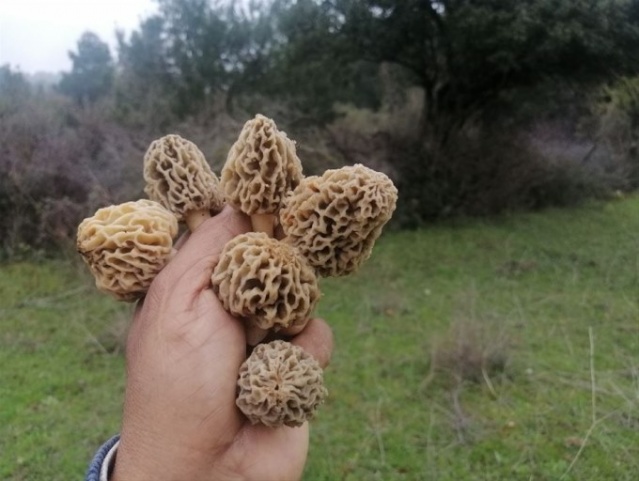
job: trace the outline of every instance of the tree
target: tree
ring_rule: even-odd
[[[506,94],[548,81],[584,85],[594,84],[621,74],[633,74],[639,64],[639,0],[281,0],[234,2],[218,0],[159,0],[160,16],[144,23],[139,33],[133,33],[129,42],[120,42],[121,66],[148,85],[158,83],[175,98],[175,111],[180,117],[193,112],[221,93],[230,101],[241,94],[258,93],[287,101],[316,121],[330,120],[335,102],[352,102],[359,106],[378,107],[380,100],[379,64],[393,64],[403,71],[403,80],[424,90],[420,131],[426,145],[445,146],[454,131],[462,128],[470,120],[479,116]]]
[[[106,95],[111,90],[114,74],[114,66],[108,45],[92,32],[84,32],[77,43],[77,52],[69,52],[69,56],[72,62],[72,69],[70,73],[64,73],[59,85],[60,92],[72,98],[80,105],[85,105],[93,103],[98,99]]]
[[[177,88],[167,46],[164,21],[159,15],[154,15],[142,21],[138,29],[133,31],[127,39],[123,31],[116,31],[118,58],[118,74],[115,80],[115,98],[116,114],[120,120],[130,125],[148,128],[160,127],[170,121],[177,102],[175,93]]]
[[[274,33],[280,40],[255,87],[259,91],[286,101],[305,118],[322,124],[335,116],[334,105],[339,102],[352,103],[360,107],[377,108],[380,104],[380,85],[378,81],[378,62],[372,62],[364,56],[357,55],[341,31],[345,20],[340,10],[331,2],[320,2],[312,0],[300,0],[293,2],[286,0],[276,0],[269,6],[268,14],[273,26]]]
[[[198,0],[159,0],[159,14],[142,22],[139,30],[133,33],[127,41],[121,33],[118,38],[121,75],[143,86],[155,86],[173,101],[171,108],[179,118],[193,113],[208,103],[211,99],[226,95],[231,100],[236,93],[248,91],[264,70],[262,65],[268,63],[270,54],[278,41],[271,28],[264,3],[259,1],[241,2]]]
[[[446,144],[452,131],[461,127],[505,92],[538,83],[549,78],[562,82],[588,83],[601,81],[622,72],[635,72],[639,63],[639,30],[637,0],[299,0],[279,0],[279,8],[293,18],[288,21],[299,27],[288,33],[288,45],[296,63],[307,64],[319,60],[332,72],[337,62],[345,65],[363,61],[379,64],[385,62],[399,65],[409,73],[413,83],[425,90],[421,127],[422,136],[431,144]],[[313,21],[313,28],[303,27]]]
[[[122,31],[117,31],[116,36],[118,44],[118,57],[120,69],[127,75],[138,80],[140,91],[154,85],[169,85],[171,81],[171,67],[164,34],[164,20],[156,14],[142,21],[138,30],[132,32],[128,41]]]
[[[5,114],[20,108],[20,104],[25,98],[29,96],[31,92],[31,88],[25,76],[20,71],[13,71],[9,64],[0,66],[0,119]]]

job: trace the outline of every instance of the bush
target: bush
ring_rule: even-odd
[[[575,203],[587,197],[608,195],[612,190],[625,190],[639,186],[639,162],[632,162],[627,147],[637,130],[631,113],[637,104],[612,94],[597,131],[599,143],[586,142],[565,131],[564,127],[545,123],[530,127],[475,122],[453,132],[444,146],[425,145],[418,136],[423,92],[412,88],[375,111],[344,105],[336,106],[337,118],[324,127],[297,121],[298,114],[282,104],[259,98],[259,111],[276,119],[278,125],[297,141],[297,149],[307,175],[358,162],[390,175],[399,187],[399,206],[393,224],[413,227],[425,221],[457,215],[488,215],[514,209],[533,209]],[[143,197],[141,167],[144,152],[153,139],[169,133],[177,133],[196,143],[218,173],[244,122],[256,112],[237,111],[234,116],[224,111],[224,98],[214,99],[194,117],[166,123],[148,120],[149,112],[141,112],[133,118],[123,119],[112,97],[82,108],[54,93],[29,89],[15,75],[3,76],[0,82],[0,230],[5,233],[0,244],[5,256],[29,249],[49,249],[73,244],[78,222],[102,206]],[[630,93],[635,84],[629,82]]]
[[[511,121],[507,115],[487,123],[479,119],[453,131],[444,145],[424,141],[418,137],[419,110],[415,108],[421,101],[418,91],[407,94],[404,103],[386,107],[379,112],[342,108],[342,117],[327,128],[344,163],[361,162],[390,174],[399,186],[399,202],[394,224],[406,227],[416,226],[426,221],[454,216],[485,216],[516,209],[537,209],[575,204],[585,199],[606,197],[616,190],[623,190],[628,184],[629,169],[605,147],[580,134],[576,129],[578,115],[572,112],[569,118],[545,119],[535,121],[533,116],[522,121]]]
[[[55,250],[61,246],[74,246],[76,227],[84,217],[91,215],[100,207],[143,197],[142,158],[151,141],[170,132],[181,135],[197,144],[215,171],[220,171],[230,147],[237,137],[244,122],[254,114],[240,113],[236,119],[225,113],[221,104],[214,104],[196,116],[161,127],[151,122],[144,122],[140,125],[124,121],[112,105],[113,99],[106,99],[90,106],[80,107],[63,97],[51,92],[34,92],[27,88],[21,96],[10,95],[0,88],[0,226],[3,236],[0,242],[0,257],[15,257],[29,250]],[[308,129],[298,144],[303,157],[310,153],[311,162],[324,162],[329,154],[316,140],[325,142],[329,137],[317,135],[317,129]],[[145,118],[147,114],[143,112],[134,121]]]
[[[603,97],[595,106],[595,118],[597,122],[595,133],[599,142],[619,164],[625,166],[627,182],[626,190],[633,190],[639,187],[639,77],[629,78],[625,77],[620,79],[613,85],[604,89]]]
[[[0,247],[11,254],[21,243],[40,248],[50,248],[73,239],[78,221],[100,205],[118,201],[136,190],[130,180],[130,160],[132,155],[139,155],[139,149],[128,132],[104,120],[100,106],[90,109],[79,109],[63,98],[51,93],[40,92],[21,99],[20,108],[1,110],[0,143],[3,147],[0,159],[0,230],[5,232]]]

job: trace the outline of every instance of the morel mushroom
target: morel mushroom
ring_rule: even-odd
[[[195,144],[177,135],[168,135],[152,142],[144,157],[144,178],[147,184],[144,190],[149,198],[160,203],[175,214],[180,221],[184,220],[192,232],[205,220],[222,209],[224,200],[217,177],[211,169],[203,154]]]
[[[173,240],[178,230],[178,223],[175,216],[158,203],[150,200],[140,200],[135,202],[128,202],[99,209],[92,217],[84,219],[78,227],[77,236],[77,248],[95,278],[97,288],[110,294],[118,300],[130,302],[143,296],[154,278],[169,260],[172,253]]]
[[[298,185],[302,177],[302,165],[296,154],[295,144],[282,132],[278,130],[273,120],[259,114],[245,124],[238,139],[231,148],[221,174],[221,185],[228,202],[237,209],[250,216],[255,231],[264,232],[272,237],[276,215],[286,194]]]
[[[296,189],[288,195],[280,212],[280,222],[286,237],[284,241],[296,246],[322,277],[346,275],[356,270],[371,254],[374,244],[396,207],[397,191],[389,177],[359,164],[356,165],[327,171],[321,176],[313,176],[303,179]]]
[[[313,270],[302,256],[291,246],[269,237],[264,233],[253,232],[237,236],[225,245],[211,278],[213,288],[225,309],[233,315],[248,321],[249,325],[264,330],[271,329],[275,331],[306,322],[320,297],[317,278]]]
[[[240,368],[236,403],[239,408],[253,424],[260,423],[270,427],[276,427],[284,425],[293,427],[300,426],[306,421],[312,419],[318,406],[326,399],[327,392],[323,382],[323,372],[317,361],[301,348],[285,341],[277,340],[270,343],[258,345]]]

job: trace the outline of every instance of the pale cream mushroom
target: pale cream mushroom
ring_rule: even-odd
[[[278,427],[284,425],[293,427],[298,426],[313,418],[317,409],[325,400],[327,393],[323,380],[323,372],[317,361],[301,348],[285,341],[277,340],[270,343],[258,345],[246,361],[241,365],[238,382],[238,394],[235,402],[239,408],[253,424],[260,423],[270,427]]]
[[[184,221],[192,232],[205,220],[222,209],[224,200],[217,177],[211,169],[204,156],[195,144],[177,135],[167,135],[151,143],[144,157],[144,178],[146,182],[145,192],[151,199],[160,203],[176,215],[180,221]]]
[[[141,200],[111,206],[100,209],[91,217],[84,219],[78,227],[77,236],[77,249],[94,276],[97,288],[110,294],[118,300],[131,302],[143,296],[155,277],[168,261],[172,254],[173,239],[178,232],[178,223],[176,217],[159,203],[149,200]]]
[[[391,180],[385,175],[359,164],[338,169],[328,170],[321,176],[313,176],[303,179],[296,189],[288,195],[280,212],[280,222],[286,237],[284,241],[296,247],[306,258],[321,276],[342,276],[353,272],[370,256],[375,242],[381,233],[383,227],[390,219],[396,206],[397,190]]]
[[[253,232],[240,235],[229,241],[222,250],[219,261],[214,269],[211,279],[213,289],[225,309],[233,315],[247,322],[248,331],[247,340],[248,344],[253,345],[262,340],[268,329],[276,331],[305,323],[309,318],[320,296],[317,278],[314,271],[296,249],[263,233]]]
[[[302,177],[302,167],[295,148],[295,143],[287,137],[285,133],[278,130],[273,120],[258,114],[255,118],[246,122],[238,139],[231,148],[221,174],[220,182],[227,201],[237,209],[250,216],[254,231],[264,232],[272,237],[277,213],[286,194],[298,185]]]

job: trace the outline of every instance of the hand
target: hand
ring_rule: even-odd
[[[244,326],[224,310],[210,287],[210,277],[224,244],[233,237],[251,229],[247,218],[227,207],[222,213],[204,223],[186,241],[175,256],[154,281],[144,301],[136,311],[127,342],[127,383],[120,443],[112,481],[218,481],[231,480],[280,481],[295,480],[301,477],[307,454],[309,433],[307,425],[297,428],[284,427],[275,429],[249,423],[235,405],[236,383],[239,367],[246,357],[246,341]],[[328,363],[332,348],[332,333],[324,321],[314,318],[292,341],[314,356],[323,367]]]

